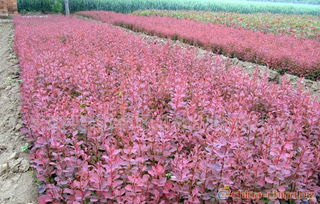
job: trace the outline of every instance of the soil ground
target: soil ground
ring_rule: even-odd
[[[6,20],[0,19],[0,204],[20,204],[37,203],[37,191],[33,172],[30,167],[27,153],[21,152],[21,147],[26,143],[23,134],[18,131],[22,128],[22,124],[20,114],[20,99],[19,90],[20,86],[18,61],[13,51],[12,45],[14,34],[12,20]]]

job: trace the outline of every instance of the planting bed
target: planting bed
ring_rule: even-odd
[[[293,75],[285,73],[279,73],[278,71],[271,69],[267,66],[260,65],[250,62],[243,61],[236,58],[231,58],[221,55],[213,53],[203,48],[184,43],[180,41],[163,38],[156,36],[149,35],[141,32],[136,32],[132,30],[122,27],[117,26],[113,26],[122,29],[122,30],[135,35],[141,36],[143,40],[149,42],[165,44],[170,43],[170,44],[188,49],[197,49],[199,56],[207,55],[212,57],[214,61],[217,57],[221,58],[223,62],[226,66],[230,66],[239,68],[250,76],[258,76],[258,78],[263,78],[266,74],[270,83],[276,83],[276,84],[280,83],[282,79],[289,80],[289,84],[295,87],[302,85],[304,90],[312,94],[313,96],[320,97],[320,81],[314,81],[303,78]],[[100,24],[103,24],[103,22],[92,18],[79,15],[75,15],[80,19],[82,19]]]
[[[78,12],[77,14],[95,18],[95,19],[129,28],[133,30],[140,31],[157,36],[180,40],[191,44],[200,46],[217,53],[232,57],[236,57],[243,60],[265,65],[269,66],[282,72],[286,72],[300,76],[304,76],[309,79],[316,80],[320,77],[320,42],[314,40],[302,39],[298,39],[288,36],[279,36],[237,28],[231,28],[223,25],[209,24],[205,24],[188,20],[165,17],[155,17],[133,16],[111,12],[99,11],[87,11],[85,12]]]
[[[236,68],[227,66],[219,57],[215,60],[208,56],[199,57],[197,49],[185,49],[168,43],[164,45],[155,41],[146,42],[142,38],[106,24],[96,24],[71,17],[51,16],[44,18],[15,17],[16,33],[15,47],[22,69],[22,104],[23,119],[26,126],[23,132],[28,135],[32,147],[31,152],[32,164],[41,183],[39,202],[70,203],[92,202],[167,203],[183,202],[198,203],[202,201],[214,202],[218,188],[228,185],[234,190],[247,190],[269,192],[274,190],[285,191],[305,191],[320,192],[318,181],[320,172],[319,142],[320,128],[320,102],[301,90],[293,88],[283,80],[281,84],[271,84],[265,79],[251,78]]]
[[[243,14],[239,13],[217,12],[193,11],[183,11],[161,10],[144,10],[142,11],[137,11],[133,12],[133,15],[148,16],[163,16],[194,20],[207,23],[220,24],[226,25],[230,27],[239,28],[239,27],[256,31],[261,31],[265,33],[271,33],[279,35],[291,35],[300,38],[304,38],[315,39],[320,42],[320,16],[304,15],[297,15],[279,14],[265,13]]]

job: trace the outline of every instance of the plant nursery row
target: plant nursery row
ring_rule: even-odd
[[[304,38],[315,39],[320,42],[320,16],[304,15],[273,14],[271,13],[259,13],[247,14],[224,12],[216,12],[194,11],[183,11],[161,10],[143,10],[133,12],[133,15],[148,16],[163,16],[187,19],[193,20],[206,23],[218,24],[222,24],[226,25],[230,27],[239,28],[243,28],[252,30],[257,31],[261,31],[265,33],[272,33],[278,35],[289,35],[294,36],[300,38]]]
[[[320,138],[320,102],[301,89],[292,88],[285,79],[279,84],[268,83],[267,76],[260,80],[258,76],[251,78],[236,67],[225,64],[221,58],[214,59],[206,55],[199,57],[197,49],[183,48],[169,43],[165,44],[158,41],[145,41],[142,37],[107,24],[98,24],[73,17],[51,16],[45,18],[16,16],[14,20],[15,26],[15,48],[22,69],[21,78],[23,82],[21,88],[23,121],[25,125],[23,132],[28,136],[31,148],[32,165],[35,169],[40,185],[39,203],[180,203],[214,203],[218,189],[228,184],[232,190],[246,190],[266,192],[277,191],[319,192]],[[164,18],[140,18],[111,13],[94,12],[85,14],[110,22],[126,24],[155,34],[171,36],[176,33],[179,38],[192,39],[212,47],[219,39],[221,49],[240,54],[245,58],[252,59],[254,55],[269,63],[284,65],[283,57],[288,49],[293,56],[287,55],[290,66],[294,59],[297,67],[286,66],[293,72],[303,73],[307,70],[314,70],[320,52],[308,51],[316,46],[313,41],[300,41],[288,37],[276,38],[272,35],[206,24],[210,29],[194,22]],[[214,42],[205,36],[212,35],[211,29],[215,29]],[[165,23],[171,28],[167,31],[161,26]],[[238,44],[226,46],[225,42],[234,42]],[[277,50],[273,41],[282,47]],[[249,43],[251,50],[244,51]],[[309,56],[307,61],[302,60],[305,55]],[[188,26],[194,30],[186,30]],[[218,37],[227,33],[223,38]]]
[[[136,31],[140,31],[149,34],[181,41],[194,45],[202,47],[215,53],[222,54],[229,57],[235,57],[245,61],[253,62],[259,64],[266,65],[282,72],[286,72],[300,76],[303,76],[309,79],[316,80],[320,78],[320,42],[315,40],[303,39],[298,39],[292,36],[281,36],[239,28],[234,28],[218,24],[209,24],[197,22],[192,20],[153,16],[148,17],[142,16],[135,16],[111,12],[101,11],[84,11],[77,14],[89,17],[108,23],[125,27]]]

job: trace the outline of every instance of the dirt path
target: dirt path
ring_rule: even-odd
[[[298,82],[301,78],[293,75],[289,74],[280,75],[279,73],[272,69],[266,66],[260,65],[253,63],[240,60],[236,58],[229,58],[225,56],[216,54],[213,53],[198,47],[197,47],[200,55],[206,54],[210,54],[214,58],[218,56],[222,57],[222,59],[226,61],[232,65],[235,65],[241,68],[245,72],[247,72],[251,77],[258,69],[260,72],[260,76],[263,76],[265,72],[268,74],[268,78],[271,83],[280,83],[280,82],[284,75],[290,82],[290,84],[296,87]],[[184,43],[180,41],[175,41],[162,38],[155,36],[148,35],[140,32],[136,32],[126,28],[118,26],[111,25],[122,29],[128,32],[138,35],[142,36],[145,40],[150,41],[157,41],[165,43],[169,41],[175,45],[187,48],[194,47],[188,44]],[[302,83],[304,84],[304,89],[309,92],[313,95],[320,100],[320,81],[313,81],[302,78]],[[91,18],[78,15],[74,15],[81,19],[82,19],[94,22],[99,24],[103,24],[103,21],[96,20]]]
[[[18,61],[14,54],[12,47],[13,35],[13,28],[11,20],[0,20],[0,204],[19,204],[36,203],[37,194],[33,172],[30,170],[28,157],[26,153],[21,152],[21,147],[25,144],[24,137],[18,130],[22,127],[20,118],[19,75],[19,70]]]

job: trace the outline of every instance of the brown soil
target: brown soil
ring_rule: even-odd
[[[34,176],[34,174],[30,167],[27,153],[21,151],[21,147],[25,144],[24,135],[20,133],[19,129],[23,128],[20,115],[20,99],[19,90],[20,86],[18,61],[13,51],[12,44],[14,35],[12,21],[10,20],[0,20],[0,204],[16,204],[37,203],[37,194]]]

